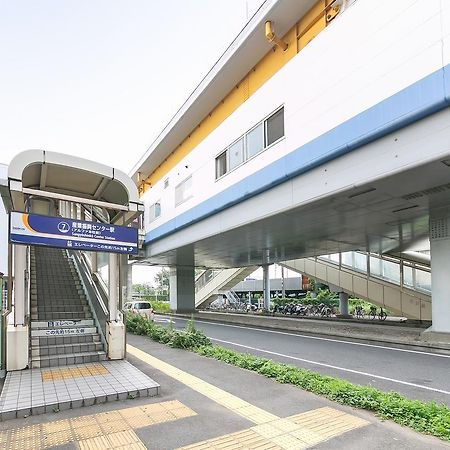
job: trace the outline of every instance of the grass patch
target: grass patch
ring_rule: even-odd
[[[444,404],[439,405],[432,401],[424,402],[417,400],[411,400],[395,392],[384,392],[372,387],[353,384],[345,380],[324,375],[290,365],[275,362],[269,359],[234,351],[223,347],[212,345],[211,341],[200,331],[195,328],[192,320],[188,322],[185,332],[174,330],[171,323],[167,328],[157,325],[138,315],[128,315],[127,320],[127,330],[137,334],[146,335],[154,340],[173,347],[187,349],[206,357],[212,358],[245,369],[250,370],[277,381],[281,383],[294,385],[304,390],[323,396],[342,404],[372,411],[382,418],[391,420],[401,425],[407,426],[417,431],[429,434],[450,441],[450,409]]]

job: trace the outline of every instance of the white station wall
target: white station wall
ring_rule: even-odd
[[[7,268],[8,230],[8,216],[4,208],[3,203],[0,198],[0,272],[7,274]],[[7,180],[7,166],[0,163],[0,179]]]
[[[450,3],[437,0],[384,0],[375,2],[368,0],[358,0],[287,64],[243,104],[160,181],[142,197],[146,207],[145,229],[149,231],[193,207],[324,133],[435,71],[450,63]],[[285,111],[285,138],[279,142],[218,180],[215,180],[215,158],[230,144],[282,104]],[[192,174],[193,196],[175,208],[175,186]],[[158,201],[161,205],[161,216],[149,223],[148,207]],[[169,179],[169,186],[164,188],[165,179]]]

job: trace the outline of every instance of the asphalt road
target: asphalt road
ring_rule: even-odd
[[[327,375],[342,378],[354,383],[373,386],[384,391],[396,391],[412,399],[431,400],[450,405],[450,355],[409,350],[381,343],[378,345],[335,338],[307,335],[291,332],[275,331],[236,325],[196,321],[196,327],[202,330],[214,343],[243,352],[250,353],[318,372]],[[175,328],[184,328],[187,320],[182,318],[174,318]],[[168,317],[156,316],[156,322],[167,323]]]

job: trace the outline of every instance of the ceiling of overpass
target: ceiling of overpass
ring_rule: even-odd
[[[207,267],[236,267],[269,263],[310,256],[328,254],[342,251],[359,250],[380,253],[404,251],[412,248],[416,243],[424,241],[428,236],[429,210],[450,206],[450,168],[440,160],[423,166],[381,179],[376,182],[340,193],[331,197],[247,224],[193,243],[186,247],[152,256],[144,262],[153,264],[174,265],[190,264],[180,255],[194,252],[196,265]],[[237,206],[225,210],[229,215],[238,213]]]

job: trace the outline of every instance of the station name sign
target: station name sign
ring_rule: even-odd
[[[47,216],[17,212],[10,212],[9,241],[14,244],[38,245],[78,250],[133,254],[138,254],[138,230],[134,228],[96,222],[81,221],[72,219]]]

